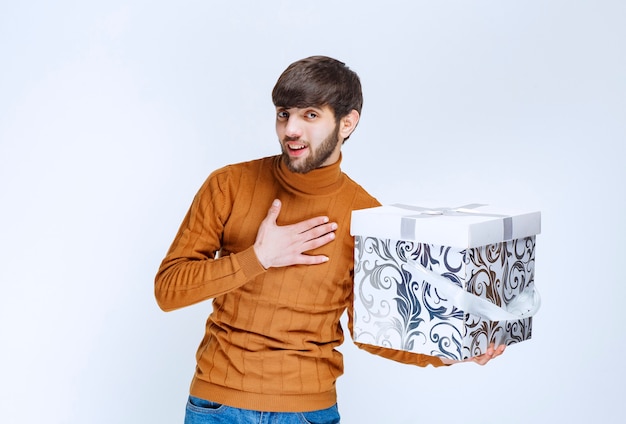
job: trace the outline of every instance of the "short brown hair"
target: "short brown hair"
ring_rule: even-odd
[[[275,107],[296,108],[328,106],[333,110],[337,122],[353,110],[361,113],[363,98],[359,76],[347,67],[344,63],[332,58],[324,56],[313,56],[292,63],[280,76],[272,92],[272,99]]]

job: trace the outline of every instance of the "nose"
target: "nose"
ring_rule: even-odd
[[[297,116],[295,114],[291,114],[288,119],[285,126],[285,136],[295,139],[299,138],[302,134],[302,130],[301,123]]]

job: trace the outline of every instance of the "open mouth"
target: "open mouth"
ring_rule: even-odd
[[[290,142],[285,144],[290,154],[297,156],[301,155],[305,151],[306,151],[307,147],[305,144],[293,142]]]

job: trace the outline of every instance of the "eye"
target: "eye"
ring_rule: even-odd
[[[281,120],[288,119],[289,117],[289,113],[286,111],[282,110],[277,112],[277,119]]]
[[[318,117],[318,115],[317,113],[312,111],[308,111],[305,115],[307,119],[314,119]]]

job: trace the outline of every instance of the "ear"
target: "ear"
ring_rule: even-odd
[[[345,141],[352,133],[356,127],[359,121],[360,117],[359,113],[353,109],[352,111],[342,118],[339,123],[339,134],[341,138]]]

